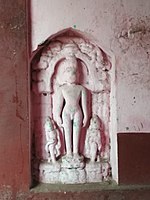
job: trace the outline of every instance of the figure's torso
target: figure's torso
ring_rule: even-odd
[[[65,104],[64,111],[71,115],[71,116],[75,114],[77,112],[81,110],[79,103],[81,96],[83,88],[81,85],[69,84],[71,85],[66,84],[62,86],[62,93],[65,100]]]

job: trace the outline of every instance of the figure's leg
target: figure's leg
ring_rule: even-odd
[[[51,159],[51,155],[49,147],[50,146],[48,142],[45,146],[45,149],[48,154],[48,163],[50,163]]]
[[[82,123],[82,115],[81,111],[80,111],[76,113],[74,117],[73,124],[73,151],[74,155],[78,156],[79,154],[79,139]]]
[[[72,125],[70,117],[67,113],[64,112],[62,116],[63,121],[63,125],[65,137],[66,152],[66,154],[69,155],[67,156],[72,155],[72,146],[71,141],[72,129]]]
[[[90,151],[90,156],[91,162],[95,162],[95,161],[97,157],[97,146],[96,142],[93,142],[90,144],[91,148],[90,149],[91,153]]]
[[[55,155],[54,150],[55,145],[53,144],[51,145],[49,145],[50,155],[51,155],[52,163],[56,163],[56,159]]]

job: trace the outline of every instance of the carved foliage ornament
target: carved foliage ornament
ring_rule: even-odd
[[[59,37],[54,39],[56,40],[51,42],[50,42],[48,46],[44,48],[40,57],[40,61],[35,65],[33,67],[32,79],[36,82],[32,85],[35,92],[36,93],[49,93],[53,92],[52,84],[51,82],[53,74],[54,74],[56,65],[62,60],[70,57],[74,57],[81,62],[81,66],[82,64],[86,69],[85,68],[86,74],[86,82],[83,83],[85,87],[92,91],[93,92],[99,92],[105,90],[110,90],[108,80],[109,82],[108,77],[106,72],[110,70],[111,66],[111,64],[108,58],[104,52],[97,46],[94,45],[88,41],[85,40],[81,38],[73,37]],[[61,80],[59,80],[59,75],[58,77],[58,84],[61,84]]]

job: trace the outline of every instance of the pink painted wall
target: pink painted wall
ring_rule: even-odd
[[[150,41],[150,16],[149,12],[150,8],[150,1],[144,0],[143,1],[137,0],[107,0],[109,1],[101,0],[78,0],[74,1],[68,0],[50,0],[40,1],[32,0],[31,5],[32,9],[31,13],[32,21],[32,50],[36,49],[38,44],[42,43],[47,38],[51,35],[65,28],[72,27],[88,34],[92,37],[97,40],[97,44],[101,47],[111,56],[113,63],[113,68],[111,72],[112,76],[111,110],[111,121],[110,125],[111,133],[111,160],[113,172],[113,178],[118,181],[118,167],[117,144],[117,132],[150,132],[150,108],[149,104],[150,96],[150,47],[149,49]]]

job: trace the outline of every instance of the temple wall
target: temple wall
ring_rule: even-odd
[[[115,0],[105,1],[69,1],[65,0],[59,1],[32,1],[32,50],[36,49],[37,45],[42,42],[51,35],[65,28],[72,27],[81,30],[97,40],[97,44],[107,52],[111,57],[113,62],[112,75],[111,114],[111,134],[113,174],[114,179],[118,180],[118,167],[117,140],[117,132],[122,141],[121,146],[124,150],[121,160],[125,168],[128,162],[126,155],[126,148],[133,164],[135,159],[140,166],[141,159],[145,159],[143,171],[138,171],[136,166],[130,163],[127,165],[132,167],[132,171],[128,171],[128,174],[122,173],[129,176],[128,182],[133,183],[132,172],[143,173],[144,180],[150,181],[148,160],[149,156],[149,135],[150,125],[149,118],[150,110],[149,101],[150,97],[149,88],[149,14],[150,2],[146,0],[114,1]],[[67,199],[71,198],[76,199],[82,198],[87,199],[95,198],[102,199],[110,197],[115,198],[134,199],[149,199],[149,187],[124,187],[115,187],[108,189],[94,186],[89,188],[79,186],[71,190],[68,186],[60,190],[59,186],[48,189],[45,187],[36,190],[38,192],[30,191],[31,181],[30,158],[31,160],[30,150],[31,146],[30,127],[30,76],[28,50],[29,44],[26,36],[30,34],[27,24],[31,21],[27,22],[29,6],[23,0],[16,1],[10,0],[4,0],[0,2],[0,17],[1,21],[0,32],[0,55],[1,59],[0,88],[0,117],[0,155],[1,159],[0,166],[0,199]],[[134,183],[141,184],[135,178]],[[136,145],[131,145],[131,142],[136,143]],[[140,133],[146,131],[146,135]],[[131,133],[135,132],[130,139]],[[132,154],[133,149],[136,154]],[[128,145],[130,142],[130,149]]]
[[[0,199],[10,199],[13,191],[17,190],[18,192],[27,191],[31,184],[30,173],[30,141],[29,137],[30,133],[29,112],[30,114],[29,107],[29,81],[28,74],[29,76],[28,53],[27,28],[26,13],[26,5],[24,1],[15,2],[13,1],[0,1],[0,17],[1,21],[0,36],[0,60],[1,64],[0,69],[1,69],[0,78],[0,155],[1,159],[0,166]],[[16,199],[14,195],[14,199]]]
[[[45,0],[44,4],[40,1],[32,0],[31,4],[32,10],[32,49],[35,50],[38,44],[42,43],[45,39],[63,29],[71,27],[87,34],[92,38],[96,40],[103,50],[108,53],[112,59],[111,82],[112,86],[111,95],[111,116],[110,127],[111,149],[111,158],[113,178],[118,181],[118,164],[117,141],[117,133],[124,132],[128,133],[135,132],[150,132],[150,119],[149,121],[150,109],[149,102],[150,98],[149,87],[150,83],[149,56],[150,51],[149,50],[150,41],[149,36],[150,26],[149,10],[150,6],[150,2],[145,0],[143,1],[137,1],[133,0],[129,1],[119,1],[111,0],[107,1],[91,0],[73,1],[67,0],[58,1],[50,0]]]

